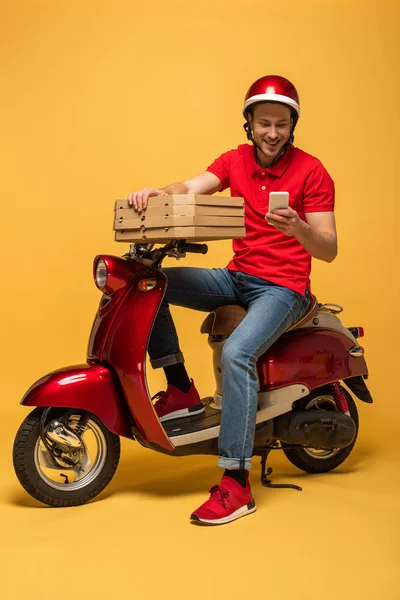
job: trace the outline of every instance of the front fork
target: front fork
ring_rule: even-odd
[[[75,468],[80,464],[80,460],[84,451],[84,445],[80,437],[85,431],[89,418],[88,413],[83,411],[77,424],[73,430],[67,423],[68,419],[75,409],[68,409],[62,414],[47,422],[47,419],[54,407],[49,407],[44,410],[40,422],[40,435],[42,442],[47,450],[50,454],[50,463],[54,459],[58,466],[67,466]]]

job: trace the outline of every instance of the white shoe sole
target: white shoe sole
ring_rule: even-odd
[[[209,525],[218,525],[225,524],[242,517],[252,513],[256,511],[256,505],[253,499],[253,502],[240,508],[229,516],[218,519],[211,520],[199,518],[194,512],[191,516],[191,521],[197,523],[201,523]]]
[[[206,410],[202,404],[201,407],[197,408],[195,407],[191,410],[187,408],[175,411],[163,416],[159,418],[160,422],[181,418],[194,416],[202,413]]]

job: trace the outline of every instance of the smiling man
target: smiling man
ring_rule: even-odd
[[[256,419],[258,382],[256,372],[256,360],[277,340],[280,335],[306,312],[310,302],[310,274],[312,257],[331,262],[338,254],[334,213],[334,183],[318,159],[293,146],[293,135],[300,113],[299,97],[293,84],[281,76],[266,76],[257,80],[247,91],[243,109],[247,138],[253,144],[244,144],[221,155],[202,174],[185,181],[169,185],[162,189],[146,188],[129,195],[129,203],[137,211],[144,210],[151,196],[188,193],[210,194],[230,188],[231,195],[244,197],[246,237],[233,240],[234,255],[225,269],[169,268],[164,270],[168,278],[168,289],[154,325],[149,345],[149,354],[154,368],[163,367],[168,383],[167,391],[159,394],[155,409],[161,421],[200,414],[205,411],[193,382],[187,375],[176,332],[169,309],[169,304],[205,311],[229,304],[239,304],[247,308],[247,315],[225,343],[222,356],[222,410],[218,465],[225,469],[221,482],[212,488],[210,498],[191,515],[192,521],[210,524],[222,524],[251,513],[256,509],[249,482]],[[269,194],[272,190],[289,192],[289,205],[287,209],[268,212]]]

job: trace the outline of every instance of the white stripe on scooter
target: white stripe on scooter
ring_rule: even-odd
[[[258,397],[260,407],[257,413],[256,423],[264,422],[292,410],[292,406],[294,401],[306,396],[310,393],[309,389],[304,385],[300,384],[295,384],[268,392],[259,392]],[[200,442],[218,437],[220,425],[200,431],[186,434],[179,436],[170,436],[170,442],[176,447]]]
[[[160,422],[164,422],[169,420],[173,420],[178,418],[187,417],[191,417],[201,413],[205,412],[205,408],[203,407],[198,410],[192,411],[190,412],[188,408],[183,409],[175,411],[166,415],[165,416],[160,418]]]

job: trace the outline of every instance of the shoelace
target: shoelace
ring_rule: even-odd
[[[167,395],[165,391],[160,391],[162,392],[159,392],[152,397],[152,400],[156,400],[158,405],[160,406],[164,406],[166,404],[168,396]]]
[[[222,487],[219,485],[214,485],[209,491],[211,494],[211,496],[216,496],[218,500],[223,505],[225,509],[227,509],[226,500],[229,497],[230,493],[226,488]]]

